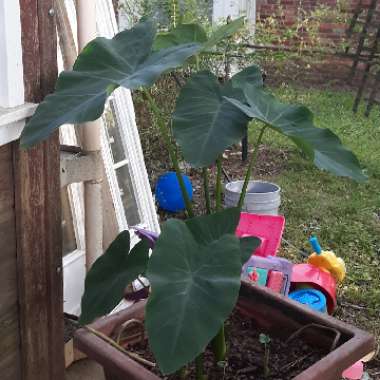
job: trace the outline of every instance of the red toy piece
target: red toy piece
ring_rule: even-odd
[[[291,282],[291,290],[304,288],[305,287],[313,288],[321,291],[326,297],[328,313],[332,314],[336,306],[336,282],[334,278],[330,273],[310,264],[297,264],[293,266]]]
[[[274,291],[275,292],[280,293],[283,286],[284,276],[282,272],[276,271],[270,271],[269,278],[268,277],[267,287]]]

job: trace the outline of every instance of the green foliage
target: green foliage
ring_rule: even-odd
[[[163,373],[172,373],[198,356],[221,328],[234,306],[239,292],[241,266],[260,242],[258,238],[238,239],[234,234],[239,220],[240,208],[233,208],[210,215],[193,218],[186,221],[170,220],[164,224],[152,257],[148,260],[148,247],[143,240],[130,251],[130,241],[128,232],[121,233],[102,257],[98,259],[87,276],[85,294],[83,298],[81,322],[85,324],[98,316],[108,313],[122,297],[126,285],[145,271],[148,262],[147,276],[153,289],[146,310],[146,323],[150,345]],[[356,158],[341,146],[339,139],[328,130],[320,130],[314,127],[310,111],[303,107],[294,107],[280,103],[264,91],[260,70],[257,66],[250,66],[222,85],[211,72],[201,72],[192,76],[180,93],[173,119],[174,135],[187,161],[198,168],[213,164],[227,146],[236,142],[244,135],[250,117],[258,120],[293,140],[318,166],[340,175],[347,175],[359,180],[363,178]],[[129,88],[150,87],[161,74],[185,63],[191,57],[230,37],[243,24],[240,19],[217,30],[209,37],[201,31],[201,27],[193,24],[177,27],[160,40],[161,50],[151,53],[155,38],[155,28],[151,22],[144,22],[110,39],[98,38],[88,44],[78,58],[72,71],[61,74],[55,93],[45,99],[23,132],[22,141],[25,147],[38,142],[64,123],[77,123],[96,119],[102,114],[105,102],[110,93],[119,86]],[[169,130],[159,108],[155,103],[149,91],[145,89],[145,95],[157,120],[170,152],[174,151]],[[179,177],[178,160],[174,152],[171,159]]]
[[[153,254],[149,262],[147,274],[152,287],[152,291],[146,310],[146,325],[149,337],[150,346],[164,374],[173,373],[202,353],[209,342],[215,336],[235,305],[239,293],[241,265],[239,240],[234,236],[236,225],[230,223],[230,209],[213,215],[194,218],[184,222],[173,219],[165,223]]]
[[[268,335],[261,333],[259,336],[259,342],[264,345],[264,357],[263,361],[264,373],[264,377],[269,377],[270,372],[269,363],[270,356],[269,345],[271,341],[271,339]]]
[[[265,179],[278,183],[283,190],[283,212],[286,216],[286,223],[285,239],[290,242],[291,246],[284,244],[281,253],[296,263],[302,258],[299,254],[299,248],[307,249],[307,237],[311,234],[317,234],[326,249],[330,249],[345,260],[347,268],[347,277],[343,286],[338,289],[338,297],[343,302],[363,306],[364,309],[338,308],[338,317],[371,331],[379,338],[378,313],[380,306],[380,273],[378,269],[380,264],[380,199],[379,195],[380,181],[380,135],[379,116],[374,114],[367,118],[360,113],[352,114],[352,105],[355,97],[346,91],[340,91],[294,88],[286,86],[275,90],[276,95],[284,102],[298,103],[310,107],[315,114],[315,123],[322,127],[330,127],[333,132],[341,136],[344,144],[356,152],[369,177],[366,183],[357,183],[318,171],[287,144],[287,139],[278,133],[265,141],[265,145],[270,144],[271,148],[286,152],[287,162],[285,169],[277,176]],[[252,141],[257,138],[252,128],[250,137]]]
[[[235,105],[250,117],[259,120],[274,130],[290,138],[318,168],[327,170],[336,175],[349,177],[357,181],[365,181],[367,178],[363,173],[358,160],[351,152],[344,148],[339,139],[334,133],[327,129],[314,128],[313,115],[308,108],[301,106],[292,106],[281,103],[268,93],[258,86],[246,85],[244,91],[247,105],[235,99],[228,99],[231,103]]]
[[[240,238],[241,261],[242,266],[247,262],[252,255],[253,251],[259,247],[261,243],[261,241],[259,238],[255,237],[251,236],[253,237],[246,237]]]
[[[266,345],[270,343],[271,341],[270,337],[268,337],[270,336],[263,333],[260,333],[259,336],[259,342],[262,344]]]
[[[124,11],[127,16],[139,14],[139,17],[148,17],[156,20],[162,30],[168,30],[181,24],[182,23],[191,23],[195,21],[206,21],[208,18],[209,8],[211,0],[119,0],[120,8]]]
[[[312,49],[318,49],[322,52],[331,50],[341,50],[346,41],[343,34],[340,40],[326,39],[321,34],[321,25],[325,23],[342,24],[342,26],[348,22],[350,14],[346,0],[338,0],[334,6],[330,6],[325,4],[320,4],[312,9],[306,8],[301,0],[296,10],[295,19],[293,23],[289,24],[284,5],[279,0],[274,12],[268,17],[258,19],[256,25],[254,40],[256,44],[270,45],[275,44],[294,47],[298,55],[302,55],[306,52]],[[273,57],[273,54],[267,53]]]
[[[24,147],[28,147],[46,138],[56,129],[64,123],[80,123],[97,119],[102,115],[106,99],[117,87],[122,86],[129,89],[133,89],[143,86],[151,86],[162,73],[179,66],[191,56],[198,52],[200,44],[188,44],[176,46],[151,53],[156,31],[153,22],[147,21],[139,24],[132,29],[121,32],[111,39],[97,38],[89,43],[78,57],[72,70],[61,73],[58,79],[55,92],[44,99],[22,133],[21,143]]]
[[[153,49],[157,51],[161,49],[176,46],[180,44],[193,42],[198,43],[205,43],[207,40],[207,35],[205,31],[200,24],[181,24],[169,32],[162,32],[158,34],[153,45]]]
[[[157,35],[154,45],[154,50],[176,46],[180,44],[193,43],[202,43],[202,51],[214,48],[219,43],[235,34],[238,30],[242,28],[244,24],[244,17],[232,21],[230,24],[223,25],[217,28],[208,35],[208,33],[202,25],[198,23],[183,23],[172,29],[168,32],[162,32]]]
[[[152,287],[152,293],[146,311],[146,320],[150,344],[161,368],[164,373],[170,373],[175,371],[198,355],[215,335],[231,311],[235,304],[240,286],[240,277],[241,267],[260,243],[259,238],[251,237],[239,239],[234,235],[240,216],[240,209],[231,208],[215,214],[190,219],[184,222],[173,219],[165,223],[151,259],[149,260],[149,243],[142,239],[130,252],[130,236],[128,231],[123,231],[100,258],[93,265],[86,277],[85,288],[82,304],[81,324],[86,324],[110,312],[120,301],[123,297],[126,285],[142,274],[147,275]],[[163,338],[167,344],[162,346]]]
[[[80,323],[84,325],[93,322],[95,318],[105,315],[112,311],[123,298],[126,286],[146,271],[149,257],[149,244],[144,240],[140,241],[130,252],[130,235],[128,231],[122,231],[116,238],[102,256],[98,258],[91,268],[86,277],[85,284],[85,292],[83,296],[81,305],[82,313],[80,319]]]
[[[245,134],[248,120],[243,115],[256,119],[275,130],[290,138],[306,155],[318,167],[339,176],[346,176],[358,181],[362,181],[366,179],[355,156],[342,145],[338,137],[328,129],[321,129],[314,126],[312,113],[305,107],[292,106],[281,103],[263,89],[259,69],[255,65],[242,71],[223,86],[219,84],[217,78],[208,72],[201,72],[193,76],[182,89],[178,98],[175,111],[173,115],[173,134],[183,153],[185,160],[195,167],[206,167],[214,163],[227,147],[239,141]],[[228,104],[236,105],[236,111]]]
[[[218,79],[210,72],[201,72],[193,76],[182,89],[177,101],[175,111],[173,115],[173,134],[183,153],[185,160],[195,167],[205,167],[213,164],[218,156],[222,154],[227,147],[237,142],[245,135],[247,126],[249,119],[240,111],[223,98],[225,95],[233,96],[233,88],[230,86],[222,86],[218,83]]]
[[[216,45],[224,41],[232,36],[243,27],[244,23],[244,17],[241,17],[225,25],[223,25],[219,27],[212,33],[210,38],[206,44],[205,43],[205,47],[206,49],[210,49],[212,48]]]
[[[170,27],[174,27],[179,23],[180,17],[180,4],[179,0],[163,0],[162,2],[164,7],[166,7],[166,11],[168,15],[170,26]]]

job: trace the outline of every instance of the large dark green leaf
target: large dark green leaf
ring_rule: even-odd
[[[191,222],[192,230],[187,222],[172,219],[164,224],[161,234],[149,263],[147,275],[152,287],[152,292],[146,308],[146,325],[148,333],[150,346],[163,373],[171,373],[177,370],[200,354],[215,335],[231,312],[237,300],[240,284],[241,261],[239,240],[232,234],[215,235],[212,226],[214,219],[210,215],[197,218],[197,223]],[[202,241],[195,234],[200,227],[204,231]],[[222,213],[218,216],[228,223],[227,214]],[[213,231],[208,238],[208,231]]]
[[[243,27],[244,23],[244,17],[241,17],[227,24],[220,27],[214,31],[208,40],[204,45],[204,49],[209,49],[213,47],[224,40],[225,39],[230,37]]]
[[[339,176],[346,176],[358,181],[367,180],[361,169],[360,165],[355,155],[344,147],[338,137],[328,129],[315,128],[313,121],[313,115],[308,108],[301,106],[295,106],[284,104],[275,99],[272,95],[265,92],[260,86],[245,86],[244,93],[248,105],[232,97],[228,98],[231,103],[244,112],[250,117],[260,120],[273,129],[290,138],[314,163],[318,168],[330,171],[332,173]]]
[[[240,218],[240,210],[237,206],[233,208],[228,208],[220,212],[209,215],[207,219],[208,222],[206,226],[202,218],[193,218],[186,221],[186,224],[192,233],[197,242],[201,244],[208,244],[225,234],[235,234],[236,229]],[[260,246],[261,242],[259,238],[255,237],[247,237],[243,238],[240,238],[241,260],[242,266],[248,260],[254,250]]]
[[[188,44],[176,46],[151,53],[153,43],[156,31],[153,23],[147,21],[139,24],[132,29],[121,32],[111,39],[97,38],[89,43],[80,54],[74,66],[73,71],[64,72],[59,76],[55,92],[47,97],[40,105],[22,133],[21,142],[24,147],[28,147],[46,138],[56,129],[64,123],[80,123],[97,119],[102,115],[106,99],[114,89],[120,86],[130,89],[134,89],[140,86],[151,86],[161,73],[179,66],[191,56],[198,52],[200,48],[200,44]]]
[[[250,237],[246,237],[240,238],[241,259],[242,266],[243,265],[248,261],[248,260],[251,256],[254,250],[258,248],[261,244],[261,240],[257,237],[249,236]]]
[[[235,90],[230,86],[223,86],[218,83],[218,79],[211,72],[201,72],[191,77],[181,91],[177,100],[176,107],[173,117],[173,134],[183,153],[185,160],[194,167],[205,167],[211,165],[224,150],[231,145],[237,142],[245,135],[247,124],[249,119],[246,115],[224,98],[224,96],[234,97],[234,90],[237,98],[241,92],[239,89]]]
[[[134,280],[141,274],[145,272],[149,257],[149,245],[147,241],[143,240],[136,244],[130,253],[130,235],[128,231],[123,231],[117,237],[103,255],[97,259],[86,276],[85,285],[85,292],[82,298],[82,313],[80,319],[81,324],[91,323],[96,318],[105,315],[114,309],[123,297],[126,286]]]
[[[156,38],[154,44],[154,50],[158,50],[186,43],[202,43],[202,51],[210,49],[225,39],[230,37],[238,31],[244,24],[244,18],[242,17],[218,28],[208,37],[206,32],[202,25],[197,23],[180,24],[175,28],[168,32],[159,33]]]
[[[252,86],[259,86],[259,87],[263,85],[263,79],[262,72],[259,66],[255,65],[252,65],[248,67],[235,74],[227,84],[231,84],[233,88],[237,89],[237,88],[242,90],[247,86],[251,85]]]
[[[250,85],[255,86],[263,86],[263,81],[262,72],[259,66],[255,65],[250,65],[252,66],[247,67],[234,75],[229,81],[224,84],[224,93],[228,94],[229,92],[233,98],[245,103],[246,101],[244,90],[245,87]]]
[[[187,43],[205,43],[207,40],[207,35],[203,27],[199,24],[190,23],[192,24],[180,24],[175,28],[169,32],[158,33],[154,42],[153,49],[158,50]]]
[[[202,218],[193,218],[186,221],[186,225],[192,233],[197,242],[201,244],[208,244],[225,234],[234,234],[236,230],[240,217],[240,209],[236,207],[226,209],[220,212],[209,215],[207,219],[207,226],[204,222]],[[254,250],[260,246],[261,242],[259,238],[255,237],[247,237],[243,238],[240,238],[241,260],[242,266],[248,260]]]
[[[207,216],[207,223],[205,223],[204,218],[193,218],[186,220],[186,224],[189,229],[198,243],[203,244],[211,243],[212,241],[216,240],[225,234],[234,234],[238,225],[240,217],[240,210],[237,206],[233,208],[228,208],[222,211],[211,214]]]

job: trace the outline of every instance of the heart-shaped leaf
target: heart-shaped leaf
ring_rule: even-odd
[[[230,22],[229,23],[217,28],[212,34],[208,40],[204,45],[204,49],[208,49],[213,47],[224,40],[225,39],[230,37],[234,34],[240,29],[244,26],[244,21],[245,21],[244,17],[240,17],[240,18],[234,20]]]
[[[240,216],[240,210],[237,206],[232,208],[228,208],[222,211],[211,214],[207,216],[207,223],[205,223],[204,218],[193,218],[186,220],[186,224],[189,229],[192,233],[197,242],[201,244],[206,244],[218,239],[225,234],[235,234],[236,229],[239,222]]]
[[[138,24],[130,30],[123,31],[111,39],[103,38],[96,38],[87,45],[78,57],[72,71],[60,73],[55,92],[51,95],[47,96],[37,109],[34,115],[26,126],[21,137],[21,143],[23,147],[28,147],[46,138],[56,129],[64,123],[80,123],[97,119],[102,115],[106,99],[117,87],[122,86],[129,89],[134,89],[141,86],[151,86],[163,72],[178,67],[190,57],[198,52],[202,45],[196,44],[188,44],[176,46],[151,53],[153,43],[156,31],[152,22],[147,21]]]
[[[261,241],[259,237],[248,236],[250,237],[246,237],[240,238],[241,261],[241,264],[244,265],[249,259],[252,255],[255,250],[261,245]]]
[[[202,25],[197,23],[180,24],[168,32],[162,32],[157,35],[154,44],[154,50],[158,50],[186,43],[200,43],[203,45],[201,49],[202,51],[210,49],[225,39],[230,37],[238,31],[244,24],[244,18],[242,17],[224,25],[219,27],[208,37],[206,32]]]
[[[164,48],[168,48],[174,46],[187,43],[205,43],[207,40],[207,36],[206,32],[203,27],[199,24],[192,23],[190,24],[180,24],[169,32],[164,32],[158,33],[154,42],[153,49],[156,51]]]
[[[232,234],[212,235],[216,232],[211,228],[214,220],[211,216],[202,216],[186,222],[172,219],[164,224],[148,266],[147,276],[151,284],[152,290],[146,309],[146,326],[148,333],[149,343],[162,372],[166,374],[174,372],[198,356],[216,334],[226,319],[230,315],[237,300],[240,286],[241,265],[239,240]],[[201,240],[195,235],[195,231],[203,227],[204,234]],[[228,223],[227,214],[219,213],[219,217]],[[190,230],[188,223],[193,224]]]
[[[261,70],[259,66],[255,65],[250,65],[252,66],[247,67],[234,75],[228,83],[227,81],[227,85],[231,84],[234,89],[239,89],[244,90],[245,86],[249,86],[249,85],[258,87],[263,86],[263,75]]]
[[[303,106],[295,106],[284,104],[275,99],[272,95],[266,92],[259,86],[248,85],[244,87],[244,92],[247,104],[240,101],[232,97],[225,98],[232,104],[252,118],[258,119],[274,130],[290,138],[314,163],[318,168],[326,170],[338,176],[346,176],[358,181],[365,181],[366,177],[361,170],[359,162],[354,154],[345,148],[337,136],[328,129],[323,129],[315,127],[313,121],[313,115],[309,109]]]
[[[194,167],[206,167],[214,163],[217,157],[222,154],[225,149],[231,145],[238,142],[245,134],[249,118],[242,112],[226,100],[224,96],[233,97],[236,90],[236,97],[239,97],[241,90],[232,88],[233,86],[223,86],[218,83],[218,79],[210,72],[201,72],[191,77],[181,91],[177,100],[176,107],[173,117],[173,134],[183,153],[185,160]]]
[[[236,229],[240,218],[240,209],[237,207],[225,209],[221,212],[215,213],[208,216],[207,221],[208,221],[207,225],[204,223],[202,218],[193,218],[186,221],[186,224],[192,233],[197,242],[201,244],[208,244],[225,234],[235,234]],[[260,239],[256,237],[246,237],[240,238],[241,260],[241,264],[244,265],[255,249],[259,247],[261,243]]]
[[[95,318],[106,315],[116,307],[123,297],[126,286],[134,280],[141,274],[145,272],[149,258],[149,245],[147,241],[143,240],[136,244],[130,252],[130,235],[128,231],[122,231],[111,244],[104,254],[98,258],[91,268],[86,277],[85,284],[85,292],[83,296],[81,305],[82,311],[80,319],[80,324],[87,324],[92,322]]]

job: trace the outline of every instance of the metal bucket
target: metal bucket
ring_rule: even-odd
[[[278,215],[281,202],[281,188],[277,185],[269,182],[261,181],[250,181],[248,185],[247,191],[242,211],[257,214]],[[244,181],[235,181],[226,184],[224,194],[224,202],[226,207],[233,207],[237,206],[240,196]]]

